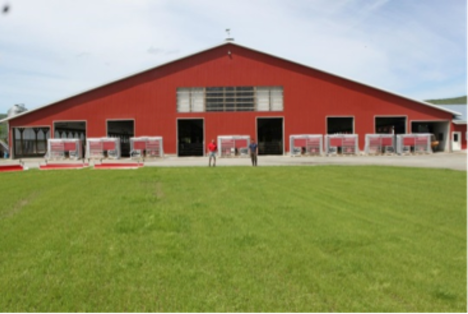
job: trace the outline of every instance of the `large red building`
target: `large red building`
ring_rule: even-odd
[[[364,148],[365,134],[382,133],[434,133],[440,142],[439,150],[451,151],[451,132],[455,130],[452,121],[456,112],[390,92],[287,60],[231,42],[225,43],[67,98],[5,119],[8,123],[11,157],[44,156],[46,138],[66,137],[70,138],[121,137],[123,154],[128,153],[128,138],[136,136],[162,136],[165,154],[183,156],[204,154],[204,144],[220,135],[248,135],[258,140],[261,154],[284,154],[290,151],[288,136],[298,134],[324,134],[347,133],[358,134],[360,150]]]

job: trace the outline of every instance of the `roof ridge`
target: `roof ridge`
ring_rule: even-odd
[[[386,93],[412,101],[417,103],[456,115],[462,115],[458,112],[442,108],[438,105],[436,105],[420,100],[415,99],[401,94],[378,87],[340,75],[336,74],[291,60],[258,50],[232,41],[224,41],[224,42],[190,54],[175,59],[144,70],[127,75],[123,77],[80,92],[59,100],[50,103],[7,118],[0,120],[0,122],[5,122],[30,113],[53,105],[66,100],[98,89],[106,86],[156,69],[167,65],[208,51],[217,48],[228,45],[233,45],[272,57],[278,59],[288,62],[329,75],[380,91]]]

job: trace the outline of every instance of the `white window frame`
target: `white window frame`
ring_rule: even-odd
[[[177,103],[177,107],[176,109],[178,113],[203,112],[207,111],[206,110],[205,103],[206,103],[205,99],[206,97],[205,92],[205,88],[201,87],[194,87],[190,88],[178,88],[176,93]],[[182,99],[178,96],[182,94],[186,94],[183,96],[187,96],[188,105],[184,106],[182,111],[181,108],[180,103]],[[199,103],[200,99],[202,102],[201,106]],[[201,97],[196,94],[201,93]]]
[[[208,112],[249,112],[252,110],[224,110],[215,111],[213,110],[207,111],[206,98],[206,91],[207,87],[181,87],[176,89],[176,109],[177,113]],[[253,88],[254,96],[253,94],[254,104],[253,111],[258,112],[280,112],[284,111],[284,90],[283,86],[254,86]],[[259,92],[263,93],[262,99],[259,98]],[[260,101],[262,102],[263,106],[259,106]],[[234,87],[243,87],[241,86],[231,86]],[[202,101],[202,105],[199,103]]]
[[[284,111],[284,90],[283,86],[256,86],[255,89],[255,111],[264,112],[272,111],[276,112],[280,112]],[[264,93],[268,97],[268,101],[267,108],[260,110],[259,107],[260,100],[259,96],[259,92]],[[282,94],[277,100],[275,96],[275,92],[276,93]],[[275,108],[274,104],[278,105],[278,108]],[[265,104],[267,102],[262,102]]]

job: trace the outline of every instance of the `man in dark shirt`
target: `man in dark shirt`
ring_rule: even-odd
[[[258,145],[252,137],[249,147],[252,164],[252,166],[257,166],[257,161],[258,149]]]

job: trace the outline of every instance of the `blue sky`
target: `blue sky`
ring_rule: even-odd
[[[229,28],[237,43],[329,72],[420,100],[467,95],[467,0],[239,0],[233,1],[215,0],[0,0],[0,5],[10,5],[10,12],[0,15],[0,114],[18,102],[30,109],[36,108],[126,76],[222,43],[226,36],[225,28]]]

